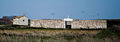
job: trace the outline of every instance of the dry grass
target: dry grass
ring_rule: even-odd
[[[27,35],[36,36],[59,36],[70,35],[74,36],[79,35],[89,35],[87,34],[93,35],[97,34],[97,33],[101,31],[99,30],[47,30],[33,29],[29,29],[31,30],[27,29],[22,30],[24,29],[18,29],[16,30],[0,30],[0,34],[1,34],[5,35],[3,34],[8,35],[25,35],[29,36]]]

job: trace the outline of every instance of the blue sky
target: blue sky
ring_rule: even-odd
[[[113,19],[117,18],[115,19],[120,19],[120,0],[0,0],[0,17],[5,16],[16,16],[23,15],[23,14],[31,19],[55,19],[53,18],[58,19],[62,19],[68,16],[72,17],[70,18],[81,19]]]

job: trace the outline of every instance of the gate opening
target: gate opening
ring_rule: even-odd
[[[71,21],[65,21],[66,30],[67,29],[71,29]]]
[[[71,29],[71,25],[66,25],[66,29]]]

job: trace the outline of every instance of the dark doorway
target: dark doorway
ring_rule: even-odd
[[[71,25],[66,25],[66,29],[71,29]]]
[[[66,30],[67,29],[71,29],[71,21],[65,21]]]

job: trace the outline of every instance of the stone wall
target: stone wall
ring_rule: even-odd
[[[93,29],[102,28],[107,28],[107,21],[105,20],[73,20],[71,23],[71,28],[74,29],[86,28],[89,29],[87,28],[92,29],[95,28]],[[51,20],[53,19],[49,20],[45,19],[47,20],[30,20],[30,26],[33,27],[37,27],[50,28],[66,28],[65,21],[63,20]]]
[[[107,21],[105,20],[75,20],[72,22],[72,26],[71,24],[72,28],[76,29],[74,28],[90,28],[88,29],[96,28],[94,29],[101,28],[107,28]]]
[[[64,24],[65,26],[65,22],[62,20],[54,20],[50,19],[52,20],[30,20],[30,26],[33,27],[37,27],[50,28],[65,28]]]

